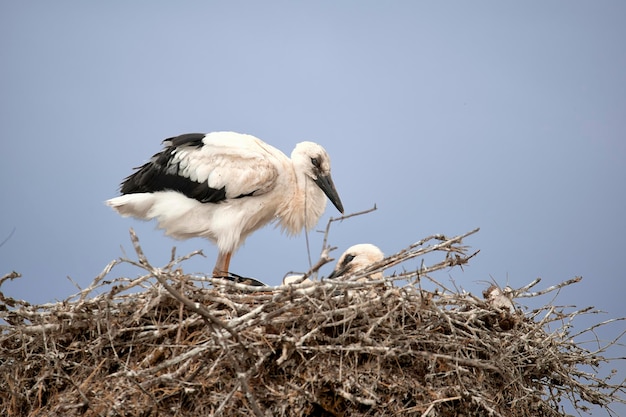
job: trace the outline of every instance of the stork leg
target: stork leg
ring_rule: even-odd
[[[224,253],[220,252],[219,251],[217,260],[215,266],[213,270],[213,277],[220,277],[228,275],[229,266],[232,252],[228,252]]]

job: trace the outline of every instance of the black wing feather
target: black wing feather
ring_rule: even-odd
[[[202,147],[204,145],[203,140],[206,134],[202,133],[187,133],[189,134],[184,134],[174,137],[169,138],[164,140],[163,143],[174,148],[179,147],[185,145],[198,147]]]
[[[203,203],[217,203],[226,199],[226,192],[225,187],[218,189],[209,187],[206,181],[201,183],[193,181],[186,177],[178,175],[179,169],[173,158],[173,154],[176,149],[182,147],[202,147],[205,134],[201,133],[190,133],[164,140],[165,149],[153,156],[150,161],[140,167],[123,181],[121,185],[121,194],[146,193],[169,190],[177,191],[190,198],[195,199]]]

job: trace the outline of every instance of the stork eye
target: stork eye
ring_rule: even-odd
[[[346,255],[342,263],[343,266],[345,266],[349,264],[355,257],[355,255],[351,254],[347,254],[349,255]]]
[[[311,158],[311,162],[316,168],[320,168],[320,166],[321,164],[319,159],[317,158]]]

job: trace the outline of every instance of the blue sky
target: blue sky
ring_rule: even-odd
[[[181,255],[202,248],[207,256],[185,263],[186,272],[210,272],[216,256],[215,247],[199,239],[181,242],[166,237],[151,224],[120,217],[102,202],[117,195],[120,181],[161,148],[161,139],[183,133],[231,130],[255,135],[289,154],[297,141],[312,140],[322,144],[332,157],[334,180],[348,214],[378,205],[377,212],[333,225],[329,242],[342,251],[355,243],[372,242],[389,255],[432,233],[454,235],[482,227],[465,242],[481,252],[463,271],[456,269],[435,276],[445,282],[452,277],[458,286],[479,294],[487,280],[518,287],[542,276],[541,289],[581,274],[584,281],[560,292],[559,304],[596,307],[607,313],[590,321],[626,316],[623,238],[626,234],[626,25],[626,4],[620,1],[518,2],[153,2],[29,2],[0,3],[0,136],[2,141],[0,242],[14,232],[0,248],[0,276],[15,269],[25,277],[2,286],[5,294],[37,303],[63,299],[77,291],[67,276],[84,288],[112,260],[132,251],[127,230],[134,227],[152,264],[165,265],[175,244]],[[251,236],[230,263],[232,271],[277,285],[286,271],[306,271],[308,263],[304,236],[288,238],[270,226]],[[322,234],[310,233],[314,261],[321,248]],[[111,274],[135,276],[141,271],[121,266]],[[329,204],[318,228],[338,212]],[[606,337],[624,329],[614,325]]]

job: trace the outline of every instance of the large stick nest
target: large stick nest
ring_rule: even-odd
[[[183,273],[176,258],[162,269],[150,265],[132,232],[138,259],[111,262],[89,288],[62,302],[37,305],[0,295],[0,393],[0,415],[29,416],[171,416],[354,416],[369,415],[436,416],[564,416],[562,399],[583,411],[592,403],[608,409],[611,402],[623,402],[624,386],[582,370],[606,361],[602,354],[624,334],[592,352],[572,342],[571,320],[592,310],[570,311],[551,305],[528,312],[511,300],[531,295],[530,286],[517,290],[492,285],[481,298],[459,290],[450,290],[432,277],[434,271],[462,265],[471,257],[460,243],[474,231],[450,239],[437,235],[425,239],[345,280],[327,280],[276,287],[258,287]],[[445,254],[439,263],[375,280],[355,281],[431,252]],[[115,263],[129,262],[145,270],[142,277],[105,280]],[[551,291],[578,281],[579,277],[544,291]],[[0,282],[17,276],[9,273]]]

